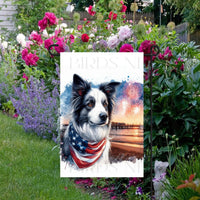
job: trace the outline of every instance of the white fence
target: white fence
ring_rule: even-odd
[[[16,10],[15,5],[14,7],[10,1],[8,1],[4,2],[4,0],[0,0],[0,33],[3,27],[3,29],[5,28],[10,31],[14,30],[14,27],[15,29],[14,23],[12,19],[12,15],[16,13]]]

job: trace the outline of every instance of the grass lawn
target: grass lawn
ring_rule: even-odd
[[[89,200],[95,199],[94,197],[82,192],[80,189],[76,188],[74,183],[68,179],[64,178],[60,178],[59,149],[51,150],[56,144],[43,139],[41,139],[35,135],[25,133],[22,127],[16,124],[16,120],[8,117],[0,112],[0,200],[32,200],[30,199],[39,200],[56,200],[54,199],[63,200],[61,199],[70,200]]]

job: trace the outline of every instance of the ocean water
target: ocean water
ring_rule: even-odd
[[[117,148],[121,149],[128,152],[143,153],[143,129],[141,128],[130,128],[128,129],[111,129],[110,135],[111,141],[111,146]]]

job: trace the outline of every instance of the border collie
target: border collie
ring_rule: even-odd
[[[94,165],[99,164],[104,164],[109,163],[109,152],[110,146],[109,135],[111,124],[111,120],[112,112],[114,104],[116,87],[121,83],[117,82],[103,83],[97,88],[92,88],[90,84],[85,80],[76,74],[75,73],[73,77],[72,90],[72,98],[71,102],[72,106],[72,118],[66,131],[65,131],[62,150],[63,157],[76,168],[79,169],[87,168]]]

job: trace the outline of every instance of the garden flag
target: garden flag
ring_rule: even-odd
[[[143,53],[66,53],[61,53],[60,79],[60,124],[61,134],[60,177],[143,177],[143,83]]]

